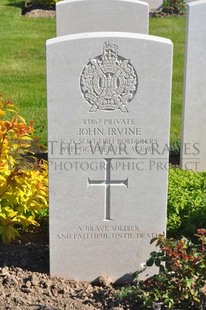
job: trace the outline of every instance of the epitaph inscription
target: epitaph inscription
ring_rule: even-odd
[[[133,98],[137,90],[138,78],[135,70],[129,60],[118,55],[118,46],[105,41],[103,48],[103,54],[95,58],[90,60],[83,70],[80,79],[80,86],[83,98],[92,106],[88,112],[96,112],[97,110],[110,111],[120,110],[122,112],[128,112],[127,105]]]
[[[135,239],[137,240],[140,239],[151,239],[155,237],[157,237],[158,234],[154,232],[149,233],[141,231],[140,227],[137,225],[133,226],[133,225],[125,225],[120,226],[114,225],[102,225],[98,226],[79,226],[72,232],[60,232],[56,234],[56,240],[72,241],[91,240],[106,240],[104,239],[111,240],[123,240],[121,241]]]

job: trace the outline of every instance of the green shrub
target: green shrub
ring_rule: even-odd
[[[164,0],[162,5],[163,11],[163,12],[171,14],[184,14],[186,10],[186,4],[185,0]]]
[[[61,0],[25,0],[25,7],[27,7],[31,5],[34,5],[42,7],[54,7],[56,3],[57,2]]]
[[[151,309],[154,303],[161,303],[163,308],[161,309],[183,309],[199,310],[203,309],[206,299],[205,293],[203,295],[202,288],[204,287],[206,278],[206,253],[205,249],[206,243],[206,229],[198,229],[196,235],[197,241],[195,244],[190,240],[182,236],[179,240],[165,238],[165,236],[159,236],[151,241],[152,244],[155,241],[159,249],[150,253],[150,256],[143,269],[139,271],[133,285],[120,290],[119,297],[124,299],[135,300],[137,305],[136,309]],[[138,279],[138,275],[147,268],[156,265],[159,269],[159,273],[143,280]]]
[[[168,214],[167,229],[167,233],[169,237],[175,237],[183,235],[190,238],[199,227],[206,228],[206,172],[195,172],[186,170],[182,170],[178,168],[170,167],[169,172],[168,202]]]
[[[178,139],[175,140],[174,139],[170,145],[170,156],[180,156],[180,140]]]
[[[31,148],[33,141],[32,137],[33,133],[33,123],[26,124],[25,120],[19,115],[17,110],[11,101],[7,101],[0,95],[0,236],[3,242],[7,243],[13,240],[19,235],[19,231],[25,229],[31,225],[38,225],[36,219],[42,209],[48,209],[47,173],[48,175],[47,163],[44,161],[38,161],[31,155]]]

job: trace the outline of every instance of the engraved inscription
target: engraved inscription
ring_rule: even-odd
[[[56,234],[56,239],[64,241],[93,240],[105,240],[103,241],[111,240],[115,240],[124,241],[133,239],[152,239],[160,234],[165,235],[166,232],[142,231],[138,225],[111,225],[109,224],[103,225],[78,226],[78,228],[72,232],[60,232]]]
[[[105,159],[106,164],[106,168],[105,175],[106,173],[105,180],[90,180],[88,177],[88,185],[91,186],[104,186],[105,188],[105,201],[104,216],[104,220],[111,220],[110,214],[111,196],[111,186],[124,186],[128,187],[128,178],[124,180],[111,180],[111,168],[110,170],[111,164],[111,160],[113,159]]]
[[[128,112],[127,105],[133,98],[137,90],[138,78],[135,70],[130,61],[118,55],[118,46],[105,41],[103,48],[103,54],[90,60],[81,73],[80,84],[81,91],[84,98],[92,107],[90,108],[89,112],[95,112],[96,110],[109,111],[119,110],[122,112]]]

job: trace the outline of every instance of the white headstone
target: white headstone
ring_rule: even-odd
[[[164,147],[168,144],[169,130],[171,83],[172,44],[170,40],[145,35],[125,33],[114,33],[92,33],[66,36],[48,40],[47,45],[48,134],[49,138],[49,182],[50,204],[50,262],[51,274],[68,278],[91,281],[101,275],[106,275],[115,280],[124,278],[131,272],[138,270],[154,248],[150,244],[150,239],[165,231],[166,222],[168,154]]]
[[[148,3],[151,10],[153,9],[157,9],[160,8],[163,2],[163,0],[146,0],[144,1]]]
[[[182,118],[182,138],[181,161],[182,168],[200,171],[206,171],[206,0],[198,1],[188,4],[187,19],[186,47],[185,52],[185,69],[184,94]]]
[[[121,31],[148,34],[149,11],[149,7],[147,3],[142,1],[134,0],[64,0],[66,1],[61,1],[56,4],[56,28],[57,36],[61,36],[70,34],[90,32],[111,31]]]
[[[187,0],[186,2],[188,3],[198,1],[200,0]]]

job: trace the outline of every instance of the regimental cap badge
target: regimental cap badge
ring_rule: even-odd
[[[83,70],[80,77],[80,89],[85,100],[92,106],[89,111],[94,113],[96,110],[109,111],[119,110],[122,112],[128,112],[127,105],[133,98],[136,93],[138,84],[138,78],[135,70],[130,61],[118,55],[118,46],[109,42],[105,42],[103,46],[103,54],[90,60]]]

